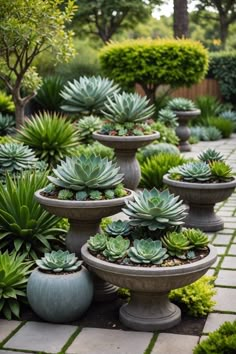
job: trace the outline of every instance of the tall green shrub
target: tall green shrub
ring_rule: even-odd
[[[118,83],[126,87],[133,87],[135,83],[141,84],[148,97],[154,99],[154,94],[157,87],[164,84],[169,85],[174,88],[182,86],[189,86],[203,79],[208,67],[208,54],[206,49],[198,42],[187,39],[159,39],[153,40],[149,39],[141,39],[137,40],[129,40],[118,43],[111,43],[100,50],[100,59],[101,67],[106,76],[114,80]]]

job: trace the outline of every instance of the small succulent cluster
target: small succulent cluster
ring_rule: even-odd
[[[61,164],[57,166],[57,168],[53,170],[55,176],[49,176],[48,178],[51,183],[44,189],[44,193],[54,196],[57,195],[57,199],[70,200],[76,200],[80,201],[91,200],[112,199],[122,197],[128,194],[122,185],[123,175],[119,173],[119,167],[114,163],[106,158],[102,158],[95,155],[88,156],[82,155],[78,157],[66,157],[65,161],[61,161]]]
[[[164,124],[166,127],[175,128],[178,126],[178,120],[176,115],[172,110],[167,108],[164,108],[160,110],[158,114],[158,121]]]
[[[168,102],[167,107],[169,109],[173,111],[192,111],[196,109],[194,102],[188,99],[180,97],[176,98],[175,98]]]
[[[51,253],[45,253],[44,257],[35,261],[41,271],[47,271],[56,273],[65,272],[71,272],[79,270],[81,266],[82,262],[83,261],[78,261],[78,257],[76,257],[74,253],[69,253],[69,251],[64,251],[60,250],[56,251],[52,251]]]
[[[93,142],[92,133],[100,129],[101,125],[101,121],[100,118],[92,115],[89,116],[85,117],[84,117],[78,121],[77,126],[78,131],[79,135],[79,139],[82,144],[89,144]]]
[[[181,180],[187,182],[197,182],[201,183],[208,182],[206,183],[223,182],[229,182],[232,178],[232,169],[228,164],[224,162],[223,156],[218,152],[213,149],[209,149],[199,155],[199,161],[191,162],[187,163],[183,165],[172,168],[169,171],[170,178],[176,180]]]
[[[104,135],[119,136],[140,136],[147,135],[153,133],[153,130],[149,124],[145,123],[136,123],[128,122],[123,124],[106,122],[102,127],[99,132]]]

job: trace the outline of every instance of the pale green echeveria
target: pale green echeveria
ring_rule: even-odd
[[[114,188],[123,181],[123,174],[119,174],[119,167],[114,163],[106,158],[102,158],[95,155],[87,156],[82,155],[78,157],[66,157],[65,161],[61,161],[61,165],[58,165],[56,169],[52,169],[56,177],[50,176],[48,178],[53,184],[59,187],[76,191],[87,190],[85,189],[94,190],[102,190],[107,189]]]
[[[127,221],[117,220],[119,221],[115,221],[107,225],[106,229],[105,227],[105,232],[110,236],[119,236],[117,235],[128,236],[131,232],[131,228],[128,221]]]
[[[203,232],[199,229],[190,229],[192,228],[183,230],[182,234],[186,237],[195,248],[203,248],[207,246],[209,242],[208,236]]]
[[[90,115],[91,116],[84,117],[80,119],[77,123],[77,127],[79,135],[79,139],[81,143],[85,144],[89,144],[94,142],[92,135],[95,131],[99,130],[101,126],[101,122],[100,118],[96,116]]]
[[[75,256],[75,253],[71,253],[68,251],[57,250],[59,251],[53,251],[50,253],[45,253],[44,258],[43,256],[40,260],[36,260],[36,263],[41,270],[49,271],[57,273],[62,272],[69,272],[78,270],[81,266],[82,262],[77,259],[79,258]]]
[[[102,251],[106,248],[107,236],[105,234],[101,233],[97,233],[96,235],[90,237],[88,241],[87,240],[88,246],[88,248],[92,251],[97,252]]]
[[[212,176],[211,170],[208,164],[204,162],[201,161],[197,162],[199,161],[195,162],[192,162],[188,163],[175,167],[171,168],[169,171],[170,177],[174,179],[182,179],[183,181],[190,182],[205,182],[210,180]]]
[[[83,76],[85,77],[80,77],[79,81],[75,80],[72,82],[68,82],[61,94],[65,101],[65,105],[61,107],[64,111],[73,113],[92,114],[100,113],[102,109],[104,109],[104,104],[110,96],[111,97],[115,93],[119,92],[119,87],[113,81],[106,78],[102,78],[101,76],[93,76],[89,77]]]
[[[129,240],[124,238],[121,236],[114,237],[116,238],[111,237],[107,240],[106,247],[106,248],[103,252],[103,254],[109,261],[114,262],[119,259],[120,259],[124,258],[127,254],[128,249],[130,245],[130,241]]]
[[[122,94],[114,94],[114,96],[110,98],[108,97],[107,103],[105,103],[105,109],[103,113],[106,119],[112,122],[117,123],[123,124],[129,122],[142,122],[152,117],[155,111],[154,105],[149,105],[149,101],[146,97],[142,97],[136,93],[127,93],[123,92]]]
[[[167,253],[167,249],[162,247],[162,242],[159,240],[152,240],[151,238],[147,238],[149,239],[134,240],[134,246],[129,249],[128,256],[129,256],[131,261],[135,263],[154,264],[161,264],[165,259],[169,257]]]
[[[175,232],[171,232],[162,237],[162,241],[163,245],[167,248],[168,252],[171,256],[175,256],[182,259],[186,259],[187,257],[187,252],[194,247],[190,242],[190,240],[182,233]]]
[[[130,225],[135,226],[148,228],[150,231],[163,230],[167,230],[170,228],[177,227],[183,224],[183,221],[187,214],[186,209],[183,205],[183,201],[177,196],[176,197],[167,190],[161,192],[154,188],[150,190],[145,189],[139,192],[134,195],[134,201],[130,201],[126,202],[126,208],[123,209],[124,213],[130,217]]]
[[[167,105],[167,108],[172,110],[175,111],[189,111],[197,109],[193,101],[189,99],[181,97],[176,97],[169,101]]]
[[[200,153],[198,157],[199,159],[200,160],[207,163],[210,163],[214,161],[224,161],[224,156],[219,152],[218,152],[214,149],[208,148],[208,149]]]

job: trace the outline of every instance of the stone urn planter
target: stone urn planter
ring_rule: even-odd
[[[179,122],[178,128],[177,126],[175,130],[176,134],[180,140],[179,144],[179,148],[181,152],[186,152],[191,151],[191,147],[188,141],[189,138],[191,134],[191,132],[188,126],[188,123],[193,119],[200,115],[200,110],[198,109],[194,109],[196,110],[186,111],[174,111],[178,119],[178,124]]]
[[[168,185],[170,192],[176,194],[189,205],[189,209],[187,217],[185,219],[185,226],[191,228],[198,228],[204,231],[209,232],[214,232],[223,229],[224,223],[222,219],[215,213],[214,208],[215,204],[223,201],[229,197],[233,192],[236,186],[236,181],[234,178],[232,181],[219,183],[196,183],[174,180],[169,178],[169,175],[165,175],[163,179],[164,183]]]
[[[37,267],[30,275],[27,286],[27,297],[30,305],[36,314],[45,321],[56,323],[64,323],[74,321],[81,317],[88,308],[92,301],[93,297],[93,283],[92,276],[86,268],[82,266],[81,270],[69,273],[46,273],[41,271]]]
[[[105,280],[123,288],[129,288],[131,291],[131,300],[120,308],[120,320],[123,324],[132,329],[142,331],[150,331],[161,330],[173,327],[181,321],[181,313],[180,309],[169,301],[168,296],[169,291],[173,289],[185,286],[195,281],[205,274],[206,272],[215,261],[217,257],[216,249],[212,246],[209,246],[209,254],[204,258],[192,263],[173,267],[153,267],[129,266],[111,263],[97,258],[88,251],[87,245],[84,245],[81,251],[82,257],[96,275]]]
[[[93,134],[93,138],[98,141],[102,144],[115,150],[116,161],[118,166],[120,166],[120,170],[124,175],[124,185],[128,188],[135,190],[139,183],[141,177],[141,173],[139,164],[136,158],[137,149],[145,146],[156,140],[160,137],[160,133],[156,132],[152,134],[139,136],[117,136],[105,135],[95,132]]]

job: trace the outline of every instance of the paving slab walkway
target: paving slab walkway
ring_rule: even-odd
[[[210,241],[218,248],[218,260],[210,270],[209,274],[217,276],[215,282],[217,293],[215,296],[216,304],[213,312],[207,317],[201,338],[199,336],[168,333],[159,333],[127,331],[114,329],[82,328],[73,325],[51,324],[43,322],[25,321],[8,321],[0,318],[0,354],[32,353],[85,354],[192,354],[193,349],[200,340],[207,337],[208,334],[218,328],[223,322],[236,320],[236,192],[228,200],[216,206],[218,213],[222,216],[225,221],[224,229],[216,233],[209,234]],[[201,142],[192,146],[192,152],[186,153],[186,156],[193,157],[208,147],[215,148],[224,154],[236,173],[236,134],[234,134],[231,139],[216,141],[218,142]]]

